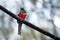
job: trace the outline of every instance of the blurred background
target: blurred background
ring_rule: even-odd
[[[19,14],[20,10],[21,7],[25,7],[23,8],[25,9],[27,13],[26,12],[27,16],[25,20],[43,29],[46,31],[47,31],[59,37],[60,37],[60,0],[0,0],[0,5],[4,6],[4,7],[13,13],[17,15]],[[0,10],[0,40],[53,40],[53,39],[41,33],[40,33],[37,31],[31,28],[26,25],[23,24],[22,27],[22,31],[21,29],[22,34],[20,35],[18,35],[18,25],[16,20],[3,12],[3,11]]]

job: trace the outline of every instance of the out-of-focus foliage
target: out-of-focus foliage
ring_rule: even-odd
[[[0,0],[0,5],[4,6],[5,8],[17,15],[20,11],[20,8],[23,7],[24,7],[25,11],[26,9],[27,15],[27,16],[25,20],[26,20],[31,23],[49,32],[59,37],[60,37],[60,31],[59,33],[60,29],[60,20],[59,22],[60,18],[60,0]],[[22,34],[20,37],[18,34],[18,25],[16,20],[6,14],[2,11],[0,9],[0,40],[54,40],[50,38],[45,35],[43,35],[43,34],[38,32],[35,30],[31,28],[26,25],[23,24],[22,27],[22,31],[21,29]],[[23,1],[23,2],[22,3],[22,1]]]

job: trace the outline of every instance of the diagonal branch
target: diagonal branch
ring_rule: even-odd
[[[39,32],[40,32],[56,40],[60,40],[60,38],[44,30],[28,22],[20,18],[11,12],[6,9],[2,6],[0,4],[0,9],[6,13],[7,14],[14,18],[20,22],[25,23],[23,24],[27,25],[32,28],[38,31]]]

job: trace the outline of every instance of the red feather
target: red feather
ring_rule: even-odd
[[[23,19],[27,18],[26,17],[26,13],[19,13],[18,16]],[[19,22],[18,22],[18,24],[23,24]]]

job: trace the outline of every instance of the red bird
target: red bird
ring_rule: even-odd
[[[24,19],[26,18],[26,11],[22,8],[21,7],[21,12],[17,15],[21,18]],[[22,23],[18,21],[17,20],[18,24],[18,35],[21,35],[21,31]]]

